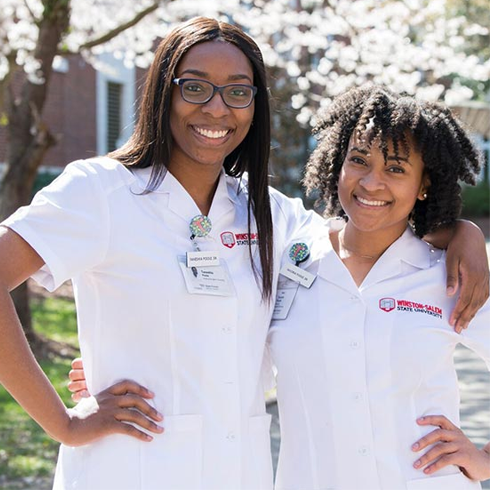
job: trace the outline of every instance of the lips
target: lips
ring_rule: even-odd
[[[220,139],[224,138],[229,134],[230,130],[231,129],[208,129],[195,126],[193,126],[194,131],[198,134],[209,139]]]
[[[360,204],[369,207],[383,207],[388,205],[392,202],[380,200],[369,200],[355,195],[354,197],[358,202]]]

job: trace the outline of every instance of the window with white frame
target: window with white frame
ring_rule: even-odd
[[[97,72],[97,153],[102,156],[126,143],[132,133],[134,126],[134,118],[136,93],[135,68],[124,67],[123,61],[115,58],[110,54],[104,54],[99,57],[101,64]]]

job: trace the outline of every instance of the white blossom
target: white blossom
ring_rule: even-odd
[[[99,61],[99,54],[110,53],[128,65],[146,67],[152,62],[154,41],[165,36],[172,27],[190,17],[200,15],[214,17],[238,24],[256,40],[263,53],[265,63],[277,72],[276,88],[286,85],[292,94],[290,105],[299,111],[297,118],[300,124],[311,124],[319,107],[334,96],[352,86],[372,81],[428,99],[445,98],[447,103],[470,98],[471,90],[457,83],[459,77],[480,81],[489,80],[490,63],[466,54],[465,49],[470,37],[489,34],[488,27],[472,23],[465,17],[446,18],[446,0],[304,0],[300,2],[283,0],[160,0],[158,8],[137,24],[106,43],[82,52],[86,60],[98,68],[106,70]],[[9,73],[9,57],[14,53],[16,64],[28,74],[31,81],[43,83],[39,62],[34,57],[38,36],[37,20],[43,15],[44,5],[41,0],[1,0],[0,21],[0,83]],[[80,47],[128,21],[151,4],[155,0],[71,0],[70,28],[61,41],[61,48],[71,52],[80,52]]]

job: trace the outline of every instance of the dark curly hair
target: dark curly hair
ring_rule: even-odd
[[[380,148],[386,159],[388,154],[388,144],[392,143],[397,156],[398,149],[403,148],[407,155],[410,149],[408,134],[412,136],[414,145],[422,156],[424,170],[430,181],[425,201],[417,200],[410,217],[416,235],[421,237],[441,226],[449,226],[454,224],[461,211],[460,181],[473,185],[482,165],[482,158],[465,128],[449,109],[438,104],[421,101],[409,96],[392,92],[380,86],[370,85],[364,87],[352,89],[336,97],[324,114],[320,114],[318,123],[312,133],[317,134],[318,144],[307,163],[303,183],[308,194],[317,189],[319,196],[316,205],[324,205],[324,216],[341,216],[347,219],[338,199],[338,182],[341,169],[348,150],[349,141],[354,134],[363,134],[369,128],[369,139],[370,145],[375,139],[380,141]]]

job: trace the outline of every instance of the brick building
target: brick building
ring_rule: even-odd
[[[121,62],[108,55],[104,55],[99,58],[99,72],[79,56],[59,58],[55,61],[53,74],[45,107],[43,113],[43,119],[58,140],[58,144],[47,152],[41,170],[57,173],[67,164],[73,160],[107,153],[126,141],[133,129],[134,113],[140,81],[144,76],[145,71],[134,68],[125,68]],[[0,173],[4,162],[6,142],[6,128],[0,125]]]

